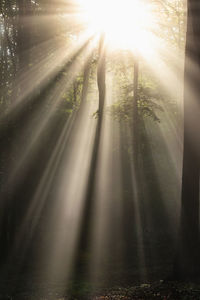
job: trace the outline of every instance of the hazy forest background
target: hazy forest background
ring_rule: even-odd
[[[80,0],[0,0],[0,250],[0,299],[76,299],[86,299],[91,294],[115,287],[123,288],[128,286],[139,285],[146,289],[151,288],[151,283],[170,278],[174,280],[196,280],[199,275],[199,112],[200,23],[200,4],[196,0],[145,0],[143,5],[151,11],[153,22],[142,24],[149,35],[138,36],[136,23],[128,23],[127,29],[129,40],[134,42],[132,47],[121,47],[120,42],[116,45],[109,41],[105,26],[102,32],[92,32]],[[108,15],[112,24],[117,4],[111,0],[112,8],[102,0],[105,6],[99,13],[104,25],[109,26]],[[170,290],[155,296],[155,299],[190,299],[172,295]],[[145,16],[139,14],[137,19],[137,3],[143,1],[134,1],[132,13],[137,22],[144,22]],[[126,17],[122,12],[117,21],[122,27]],[[123,299],[154,299],[149,296],[137,298],[125,295]],[[124,33],[119,31],[111,36],[122,37]],[[200,299],[200,292],[196,293],[193,299]]]

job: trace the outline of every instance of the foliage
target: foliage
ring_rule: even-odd
[[[139,116],[141,118],[145,117],[149,117],[155,121],[160,121],[159,117],[157,115],[157,111],[162,111],[163,109],[161,103],[162,99],[162,95],[158,93],[158,91],[150,87],[140,84],[138,88],[138,99],[137,104]],[[131,121],[132,119],[133,105],[133,95],[132,97],[133,89],[133,85],[128,85],[123,87],[123,97],[112,105],[110,109],[110,111],[115,120],[122,121]]]

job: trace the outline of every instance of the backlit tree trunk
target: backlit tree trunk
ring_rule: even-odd
[[[85,204],[80,228],[81,230],[79,238],[78,247],[77,246],[78,251],[76,259],[75,272],[75,276],[79,276],[83,273],[84,267],[83,263],[80,257],[80,253],[83,253],[89,248],[90,244],[91,227],[92,215],[94,205],[95,185],[97,177],[98,166],[98,162],[100,143],[101,137],[104,105],[105,101],[106,87],[105,79],[106,67],[106,57],[104,45],[104,35],[102,35],[99,44],[99,57],[97,69],[97,79],[99,94],[99,99],[98,118],[96,128],[95,136],[91,158],[90,167],[87,182],[87,186],[85,196]]]
[[[199,272],[199,255],[200,251],[199,246],[199,165],[200,143],[199,133],[200,129],[200,48],[200,2],[197,0],[188,0],[188,18],[186,42],[185,75],[184,104],[184,144],[183,159],[181,211],[180,233],[180,237],[176,259],[174,269],[175,276],[179,278],[182,277],[186,278],[196,276]]]
[[[139,136],[138,127],[138,86],[139,68],[139,63],[136,56],[134,63],[134,76],[133,97],[133,128],[132,132],[133,136],[133,159],[135,166],[135,167],[137,171],[138,155],[138,134]]]

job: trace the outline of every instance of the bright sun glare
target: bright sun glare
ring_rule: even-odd
[[[139,0],[79,0],[80,4],[82,8],[82,15],[83,21],[88,24],[88,28],[91,33],[99,33],[104,32],[106,36],[107,43],[112,46],[120,48],[129,49],[135,49],[140,50],[143,48],[148,48],[151,44],[152,35],[151,31],[153,27],[154,23],[152,11],[150,5]]]

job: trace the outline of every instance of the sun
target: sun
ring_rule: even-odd
[[[97,33],[98,34],[105,33],[107,43],[112,46],[119,48],[140,50],[149,47],[152,42],[152,33],[154,25],[154,20],[153,16],[152,9],[150,2],[143,2],[140,0],[78,0],[80,4],[81,8],[81,15],[82,21],[87,22],[88,29],[92,34]]]

